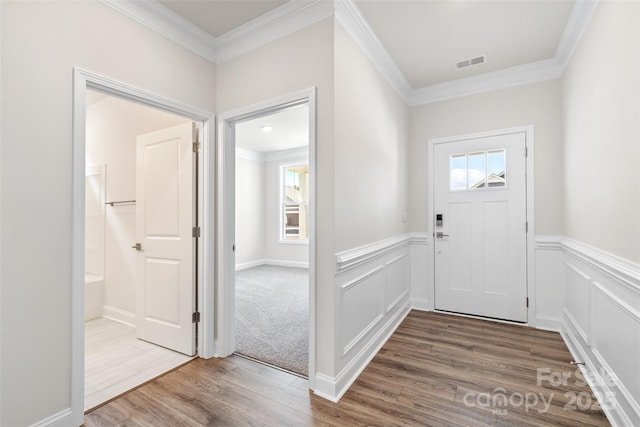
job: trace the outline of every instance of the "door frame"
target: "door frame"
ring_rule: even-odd
[[[498,136],[519,133],[525,133],[525,144],[527,155],[525,169],[526,193],[526,214],[528,225],[526,236],[526,269],[527,289],[526,294],[529,302],[527,310],[527,324],[532,326],[535,322],[536,304],[535,297],[536,293],[535,286],[535,232],[534,187],[534,125],[522,126],[454,136],[428,139],[427,156],[427,167],[428,173],[427,186],[427,262],[428,270],[432,273],[427,275],[427,285],[430,298],[427,309],[435,312],[435,265],[434,190],[435,173],[434,168],[434,153],[435,145],[487,137]]]
[[[235,352],[235,284],[232,279],[235,273],[235,259],[233,251],[235,230],[235,134],[233,124],[238,121],[260,117],[293,105],[307,103],[309,107],[309,162],[311,183],[310,188],[309,243],[309,350],[308,373],[309,389],[314,389],[316,354],[315,348],[316,326],[316,278],[316,190],[317,186],[316,147],[316,87],[307,89],[220,114],[218,119],[217,164],[217,229],[219,234],[216,260],[217,269],[216,294],[218,298],[216,308],[217,339],[215,352],[217,356],[227,356]]]
[[[213,357],[214,325],[214,266],[213,262],[215,254],[214,235],[213,203],[215,199],[214,170],[214,113],[123,83],[74,66],[73,73],[72,185],[72,243],[71,288],[72,307],[71,318],[71,400],[72,419],[75,426],[84,423],[84,258],[85,197],[86,105],[86,89],[94,89],[130,101],[178,115],[202,123],[201,149],[198,158],[198,217],[202,231],[197,254],[197,272],[198,278],[196,292],[201,321],[198,326],[197,355],[203,358]]]

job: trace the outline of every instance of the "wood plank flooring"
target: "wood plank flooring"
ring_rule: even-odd
[[[591,390],[576,377],[576,368],[568,363],[573,359],[558,333],[443,314],[412,311],[337,405],[309,393],[305,379],[235,356],[223,359],[197,359],[87,414],[85,426],[277,426],[526,426],[609,426],[608,421],[597,405]]]

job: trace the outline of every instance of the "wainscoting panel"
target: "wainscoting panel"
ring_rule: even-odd
[[[336,377],[324,375],[316,376],[316,393],[337,402],[403,320],[410,310],[411,272],[410,252],[411,236],[407,234],[336,254],[336,283],[337,319],[339,342],[336,351]]]
[[[407,297],[410,289],[409,285],[409,253],[407,252],[393,259],[385,264],[386,279],[385,282],[386,286],[385,299],[385,313],[387,313],[395,308],[397,304]]]
[[[584,362],[584,373],[606,414],[613,426],[640,426],[640,336],[640,265],[628,261],[571,239],[563,238],[562,245],[565,260],[566,286],[566,305],[563,321],[562,334],[576,361]]]
[[[564,256],[561,244],[561,236],[536,236],[535,255],[535,286],[529,286],[529,297],[532,303],[530,304],[529,321],[530,325],[542,329],[557,331],[561,330],[564,305],[565,285],[565,275]]]
[[[348,282],[341,286],[342,293],[341,298],[341,314],[340,331],[343,355],[347,353],[357,344],[383,319],[384,311],[385,267],[380,266],[362,276]]]
[[[428,237],[427,233],[411,233],[410,258],[411,309],[426,311],[433,310],[433,303],[430,299],[433,294],[433,280],[429,280],[429,264]]]
[[[565,313],[568,319],[570,320],[585,342],[589,342],[589,311],[590,305],[589,301],[590,283],[590,277],[588,276],[571,262],[565,262],[566,272],[566,296],[567,294]]]

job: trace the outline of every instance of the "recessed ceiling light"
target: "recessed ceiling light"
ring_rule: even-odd
[[[273,127],[269,125],[265,125],[261,126],[262,131],[267,132],[267,133],[272,131]]]

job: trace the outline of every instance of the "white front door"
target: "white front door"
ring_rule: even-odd
[[[192,148],[193,123],[185,124],[139,136],[137,140],[136,225],[137,243],[141,245],[138,250],[136,292],[136,330],[138,338],[190,355],[195,355],[195,325],[191,319],[195,309],[195,240],[192,233],[195,222],[194,195],[194,154]]]
[[[435,309],[522,322],[527,322],[526,205],[526,173],[525,132],[435,144],[434,149],[434,203]]]

